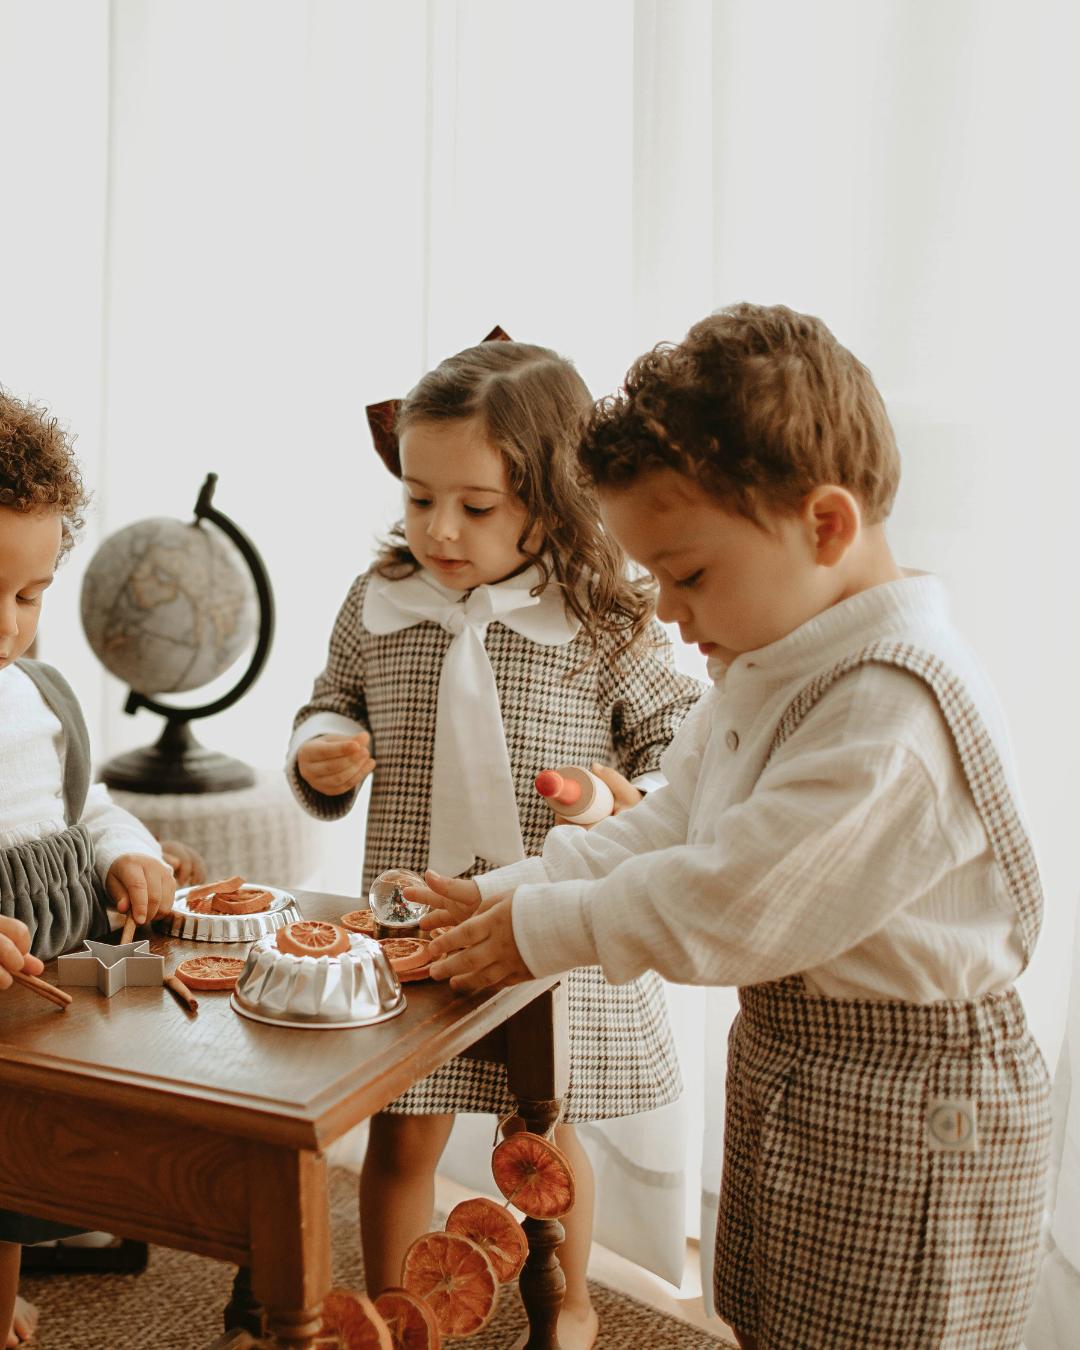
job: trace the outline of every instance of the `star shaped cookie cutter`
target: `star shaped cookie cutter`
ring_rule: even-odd
[[[62,986],[95,986],[108,998],[126,986],[141,987],[162,985],[164,977],[164,957],[150,954],[147,940],[117,945],[86,939],[84,950],[60,957],[58,961],[58,983]]]

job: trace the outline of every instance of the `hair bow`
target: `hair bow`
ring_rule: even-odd
[[[396,477],[401,478],[401,469],[399,441],[393,429],[394,421],[402,403],[402,399],[390,399],[366,407],[366,414],[375,449],[390,472]],[[512,341],[511,337],[497,325],[482,341]]]

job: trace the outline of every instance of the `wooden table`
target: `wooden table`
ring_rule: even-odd
[[[306,1350],[319,1326],[319,1307],[331,1284],[329,1213],[323,1148],[456,1054],[507,1063],[510,1087],[529,1128],[543,1133],[555,1119],[569,1078],[565,988],[555,976],[495,993],[462,996],[430,981],[406,984],[407,1009],[389,1022],[354,1030],[294,1030],[259,1024],[234,1013],[227,993],[198,993],[199,1011],[189,1014],[165,988],[123,989],[109,1000],[92,988],[72,988],[73,1002],[65,1013],[20,986],[0,995],[0,1136],[5,1157],[0,1179],[0,1206],[202,1254],[240,1266],[225,1325],[251,1325],[265,1310],[267,1327],[279,1346]],[[521,1278],[522,1297],[530,1318],[530,1350],[556,1350],[555,1324],[565,1284],[554,1253],[563,1236],[558,1223],[526,1220],[531,1252]],[[186,942],[154,936],[150,949],[166,955],[166,973],[190,954],[244,954],[245,946]],[[299,891],[296,896],[304,917],[332,919],[356,905],[354,900]],[[55,964],[44,977],[55,982]]]

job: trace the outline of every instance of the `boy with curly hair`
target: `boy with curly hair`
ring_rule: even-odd
[[[57,565],[75,541],[86,499],[68,436],[42,408],[20,402],[0,389],[0,754],[5,768],[0,781],[0,930],[8,941],[19,940],[32,969],[89,938],[107,934],[106,896],[141,924],[171,907],[175,888],[172,870],[162,861],[162,849],[140,822],[110,801],[105,787],[90,784],[89,739],[78,701],[64,678],[52,667],[25,657],[35,637],[43,599]],[[33,1334],[36,1312],[17,1297],[20,1246],[73,1235],[83,1230],[0,1209],[0,1330],[9,1348]],[[16,969],[14,951],[4,946],[7,970]]]
[[[542,856],[470,880],[429,877],[427,926],[460,925],[434,942],[435,974],[468,991],[597,963],[615,984],[653,968],[674,982],[739,986],[741,1010],[730,1036],[724,1166],[715,1262],[715,1304],[745,1348],[1016,1350],[1032,1293],[1049,1133],[1048,1079],[1012,983],[1028,962],[1040,927],[1042,896],[999,711],[984,674],[949,622],[940,582],[896,565],[883,527],[899,482],[899,458],[885,408],[868,370],[818,320],[783,308],[742,304],[704,319],[679,346],[661,346],[635,363],[621,395],[598,406],[580,448],[581,467],[600,493],[605,526],[658,583],[658,614],[704,651],[715,686],[688,717],[661,762],[669,784],[589,833],[564,827],[549,833]]]

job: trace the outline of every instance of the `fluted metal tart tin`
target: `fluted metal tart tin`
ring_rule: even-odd
[[[379,943],[360,934],[350,934],[350,950],[334,957],[293,956],[278,949],[274,936],[263,937],[252,945],[230,1001],[235,1011],[253,1020],[281,1027],[339,1029],[368,1026],[390,1019],[404,1010],[406,1002],[402,987]]]
[[[172,910],[153,920],[153,926],[172,937],[212,943],[250,942],[272,934],[279,929],[302,918],[294,897],[286,891],[245,881],[244,889],[262,889],[270,892],[272,897],[269,907],[261,912],[243,915],[228,915],[212,913],[197,913],[187,909],[186,898],[192,887],[185,888],[177,892]]]

